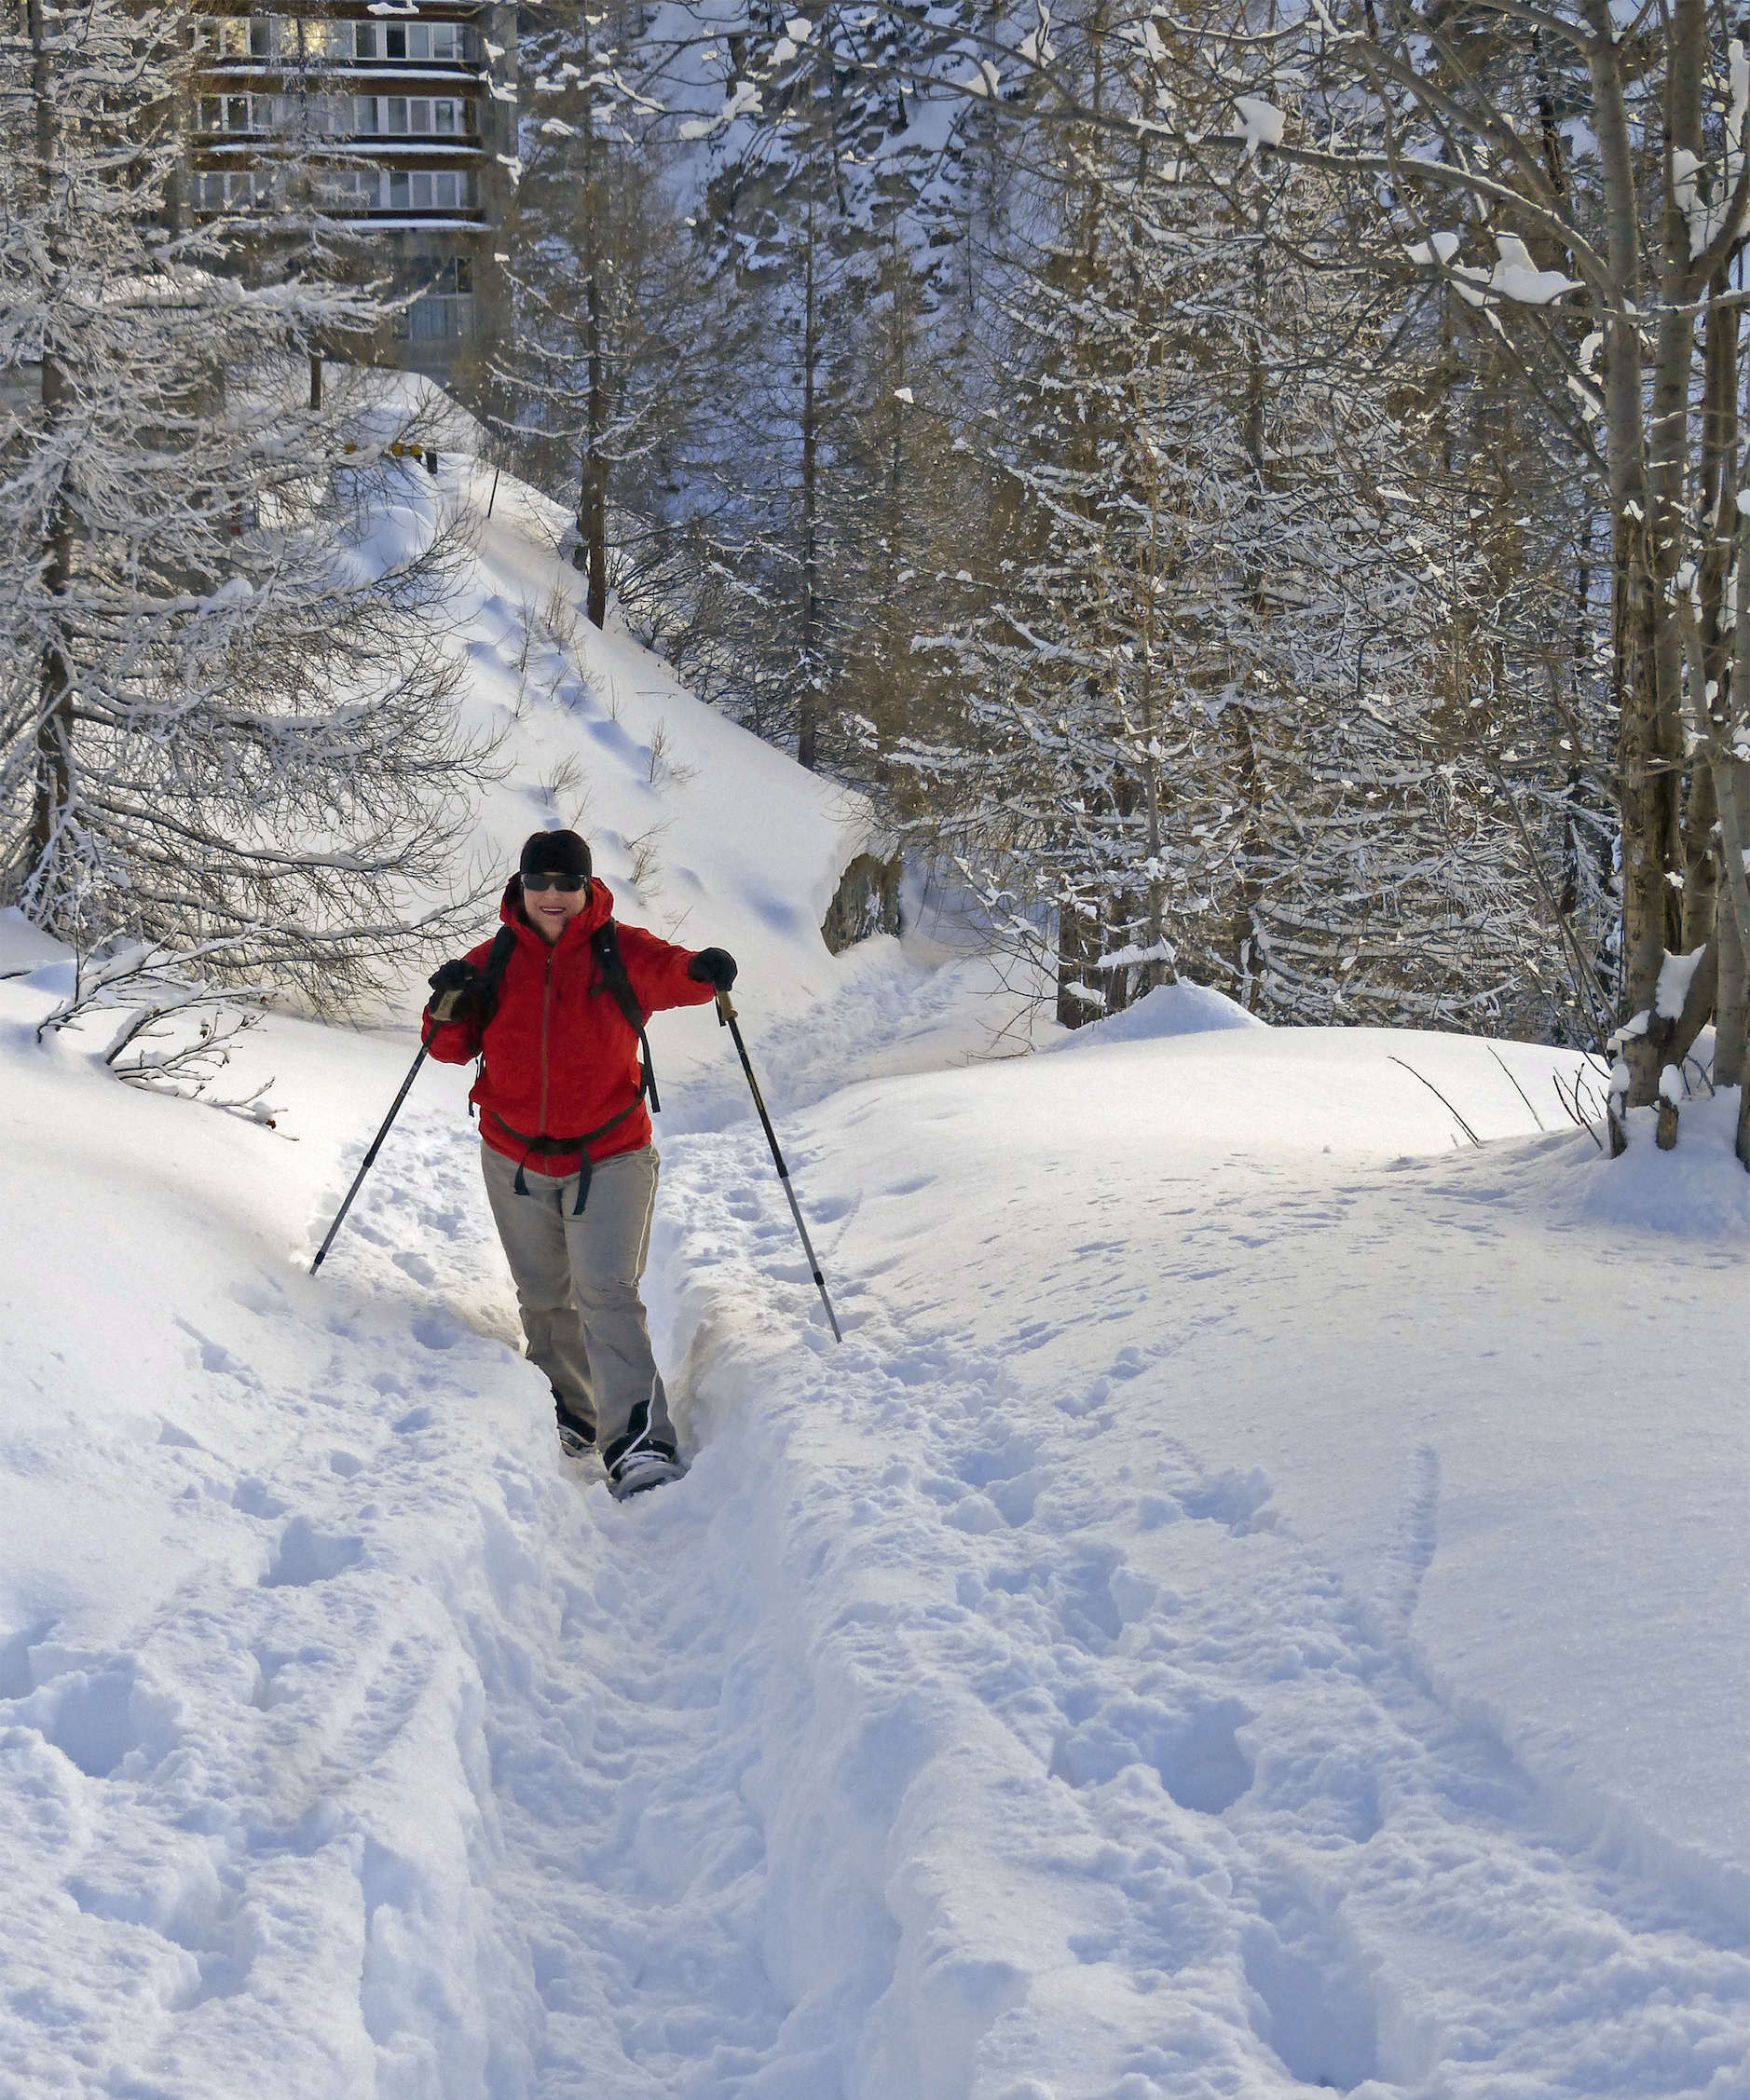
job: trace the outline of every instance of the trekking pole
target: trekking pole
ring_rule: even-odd
[[[822,1298],[836,1343],[843,1342],[818,1260],[814,1253],[766,1106],[764,1102],[727,990],[718,989],[716,1001],[720,1027],[727,1025],[733,1040],[807,1258],[813,1277]]]
[[[429,1045],[424,1041],[365,1156],[356,1176],[308,1273],[314,1276],[335,1239],[361,1186],[374,1161],[428,1054]]]

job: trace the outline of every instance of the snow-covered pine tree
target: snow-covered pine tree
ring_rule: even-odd
[[[567,499],[577,517],[571,558],[588,579],[588,616],[599,626],[613,593],[635,620],[664,622],[698,589],[686,559],[689,523],[710,509],[711,468],[697,457],[702,424],[736,348],[733,318],[712,301],[708,275],[678,199],[672,142],[663,130],[671,48],[646,40],[647,10],[567,4],[545,9],[527,30],[520,56],[528,89],[518,153],[524,168],[506,239],[515,320],[496,362],[498,415],[525,470]]]
[[[1347,346],[1378,343],[1380,319],[1342,252],[1333,196],[1231,145],[1205,154],[1153,140],[1143,117],[1183,139],[1229,137],[1245,38],[1200,109],[1166,106],[1177,85],[1148,21],[1103,6],[1056,32],[1062,64],[1082,65],[1081,122],[1063,128],[1056,166],[1043,165],[1035,254],[1019,258],[1009,298],[1011,410],[992,456],[1020,494],[1020,532],[974,615],[946,641],[967,680],[968,726],[955,766],[977,788],[984,887],[1022,938],[1054,938],[1061,1018],[1073,1024],[1183,967],[1276,1017],[1457,1020],[1517,1007],[1529,989],[1524,854],[1459,726],[1442,717],[1442,660],[1473,580],[1441,514],[1448,494],[1406,471],[1419,435],[1390,411],[1386,382]]]
[[[28,0],[8,9],[0,53],[1,190],[8,230],[0,272],[0,894],[82,948],[128,935],[230,981],[275,980],[329,1005],[362,988],[417,919],[436,930],[458,790],[475,756],[458,746],[447,701],[456,675],[436,609],[446,537],[417,464],[388,457],[377,388],[366,374],[309,405],[311,350],[369,334],[380,314],[362,294],[299,281],[252,287],[223,272],[231,259],[223,228],[172,222],[166,193],[179,170],[176,110],[192,41],[184,9]]]
[[[767,356],[745,378],[742,457],[750,511],[761,510],[757,567],[742,579],[746,620],[740,650],[759,690],[759,713],[786,718],[803,762],[856,766],[869,717],[891,715],[890,698],[866,689],[863,675],[879,650],[892,673],[895,637],[911,631],[897,593],[907,568],[893,510],[907,461],[947,446],[900,412],[918,393],[906,361],[956,276],[955,234],[963,220],[956,128],[968,98],[947,75],[971,65],[970,9],[798,8],[769,7],[730,19],[702,0],[693,9],[703,30],[720,24],[707,48],[720,71],[719,100],[684,128],[704,150],[698,221],[715,264],[739,303],[760,313]]]

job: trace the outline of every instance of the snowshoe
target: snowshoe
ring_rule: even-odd
[[[568,1408],[555,1394],[555,1414],[558,1437],[563,1455],[573,1460],[587,1458],[595,1452],[595,1426]]]
[[[624,1453],[608,1469],[608,1489],[615,1500],[622,1502],[637,1494],[682,1478],[685,1470],[676,1455],[659,1447],[647,1446]]]

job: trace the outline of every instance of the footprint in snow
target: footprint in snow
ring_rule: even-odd
[[[246,1515],[263,1519],[273,1519],[284,1514],[289,1505],[273,1493],[260,1479],[253,1476],[246,1476],[239,1480],[234,1487],[230,1498],[232,1507]]]
[[[35,1730],[88,1778],[98,1780],[114,1777],[131,1756],[154,1765],[175,1745],[168,1701],[150,1694],[141,1683],[136,1659],[127,1655],[84,1653],[44,1643],[34,1645],[27,1663],[35,1686],[11,1703],[7,1721]]]
[[[260,1579],[261,1587],[304,1587],[330,1579],[358,1563],[362,1557],[363,1542],[360,1536],[327,1534],[318,1529],[308,1517],[299,1514],[287,1524],[277,1544],[270,1564]]]
[[[424,1346],[434,1351],[444,1351],[452,1347],[458,1338],[459,1330],[452,1318],[445,1314],[436,1313],[416,1316],[411,1323],[412,1333]]]
[[[1262,1917],[1247,1929],[1241,1943],[1245,1975],[1265,2016],[1256,2021],[1257,2030],[1292,2076],[1305,2085],[1347,2092],[1379,2075],[1378,2011],[1374,1985],[1360,1974],[1328,1922],[1293,1899],[1274,1917]]]
[[[1130,1766],[1153,1767],[1167,1793],[1180,1807],[1202,1815],[1221,1816],[1247,1793],[1253,1783],[1254,1764],[1237,1741],[1237,1730],[1253,1716],[1237,1699],[1223,1698],[1178,1711],[1156,1698],[1112,1698],[1060,1738],[1049,1767],[1052,1775],[1078,1790],[1106,1783]]]
[[[1188,1517],[1223,1524],[1235,1535],[1274,1528],[1278,1513],[1266,1507],[1274,1493],[1272,1480],[1260,1467],[1242,1473],[1229,1468],[1193,1488],[1181,1491],[1177,1499]]]

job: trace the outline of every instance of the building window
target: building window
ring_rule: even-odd
[[[206,18],[199,24],[197,48],[222,60],[247,60],[252,54],[251,40],[252,22],[247,17]]]
[[[295,27],[301,32],[302,55],[308,58],[350,59],[353,55],[354,25],[349,22],[326,20],[307,19],[298,26],[287,21],[283,26],[288,33]]]
[[[198,28],[198,48],[222,61],[236,61],[294,58],[412,62],[462,63],[470,56],[466,26],[453,22],[390,23],[261,14],[204,18]]]
[[[312,198],[329,210],[408,212],[452,212],[477,209],[478,179],[471,170],[403,170],[307,168]],[[243,206],[262,207],[284,203],[285,171],[265,170],[200,170],[193,176],[193,200],[198,211],[220,211]],[[428,277],[429,288],[441,295],[464,295],[472,289],[469,266],[465,259],[437,266],[443,278]]]
[[[394,328],[398,337],[417,343],[459,342],[474,334],[475,319],[471,260],[465,256],[415,257],[409,265],[416,283],[420,287],[419,296],[401,311]]]
[[[360,96],[355,98],[354,131],[365,136],[458,137],[469,131],[470,104],[458,98],[381,97]]]
[[[421,23],[391,24],[376,22],[359,22],[349,26],[353,36],[352,54],[360,60],[410,62],[461,62],[467,57],[465,27],[457,23]]]

